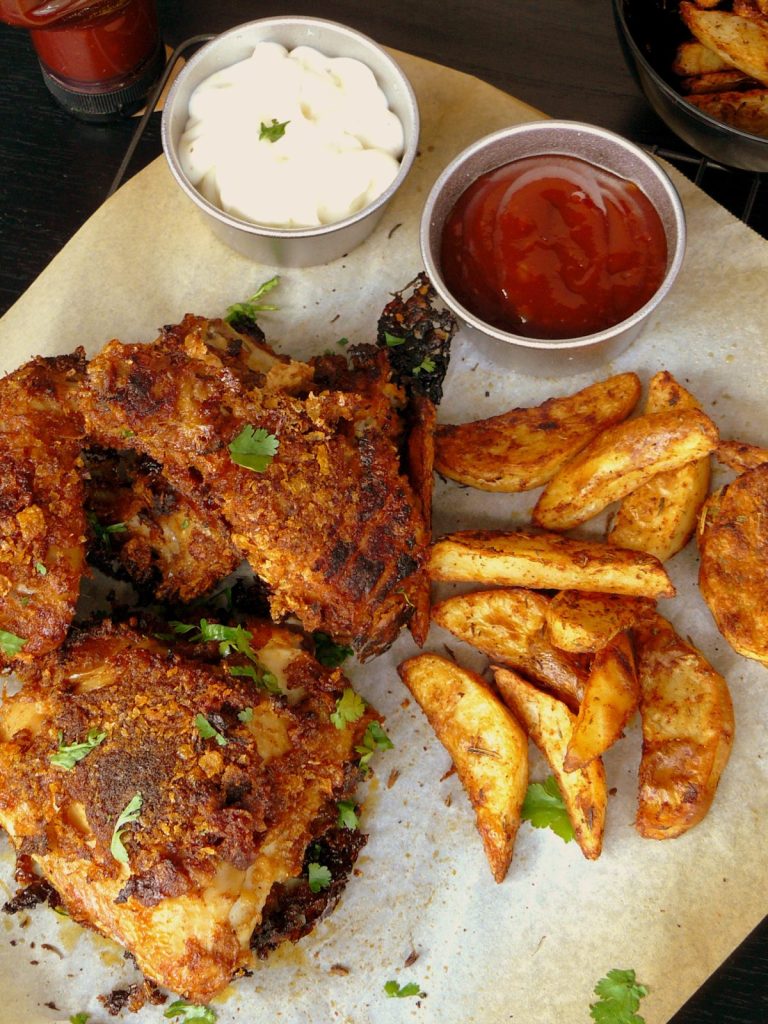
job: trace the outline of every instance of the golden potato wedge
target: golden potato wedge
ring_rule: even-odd
[[[443,476],[485,491],[520,492],[535,488],[546,482],[571,458],[604,429],[625,419],[636,405],[640,395],[640,381],[635,373],[624,373],[596,383],[570,396],[551,398],[535,408],[520,408],[489,418],[464,424],[438,426],[436,440],[436,468]]]
[[[451,597],[435,605],[432,612],[434,621],[461,639],[471,644],[489,656],[523,672],[552,691],[573,708],[577,708],[582,697],[587,677],[586,669],[579,659],[554,647],[547,636],[545,618],[549,598],[528,590],[516,588],[481,591]]]
[[[406,449],[408,477],[422,513],[424,523],[429,529],[432,519],[432,499],[434,476],[434,435],[436,419],[436,407],[428,397],[416,395],[412,397],[409,409],[409,430]],[[421,571],[409,588],[408,599],[413,607],[409,628],[415,642],[421,647],[426,641],[430,620],[430,581],[427,571]]]
[[[556,594],[548,603],[545,618],[549,638],[557,649],[570,652],[595,652],[601,650],[616,636],[633,625],[637,618],[654,608],[654,602],[649,599],[613,594],[605,594],[571,590],[564,590]]]
[[[712,421],[699,410],[678,408],[635,418],[608,429],[558,472],[544,489],[533,511],[533,521],[541,527],[551,530],[568,530],[595,516],[612,502],[620,500],[656,475],[701,458],[713,451],[718,442],[717,429]]]
[[[760,136],[768,136],[768,87],[758,89],[739,91],[728,91],[686,96],[687,100],[701,110],[720,121],[744,131]]]
[[[633,552],[597,541],[570,539],[555,533],[541,533],[490,531],[459,531],[437,541],[432,547],[428,570],[434,580],[474,582],[485,585],[519,586],[535,589],[574,589],[648,597],[674,597],[675,588],[659,560],[642,552]]]
[[[656,614],[640,622],[635,630],[638,675],[641,689],[640,705],[643,737],[643,746],[639,775],[639,797],[636,827],[642,836],[658,839],[675,838],[702,820],[712,803],[721,774],[728,760],[733,740],[734,720],[730,694],[726,682],[694,647],[682,640],[662,616]]]
[[[752,18],[745,18],[726,10],[704,10],[686,0],[682,0],[679,7],[681,17],[695,38],[717,53],[726,61],[762,83],[768,85],[768,28]]]
[[[620,506],[608,533],[608,541],[622,547],[646,552],[655,556],[663,562],[681,550],[693,535],[701,508],[708,494],[711,474],[710,456],[706,455],[701,458],[654,476],[646,483],[626,496]],[[651,378],[645,412],[649,415],[671,409],[700,409],[698,401],[665,370]]]
[[[738,472],[742,472],[764,464],[768,463],[768,449],[747,443],[734,440],[719,442],[715,455],[717,461]]]
[[[709,500],[702,513],[698,542],[700,553],[699,588],[721,633],[738,653],[768,666],[768,520],[768,463],[743,473]]]
[[[683,41],[677,48],[671,70],[678,76],[692,76],[706,74],[731,69],[732,65],[727,62],[717,53],[697,40]]]
[[[693,95],[730,91],[737,89],[758,86],[756,82],[743,72],[736,69],[726,69],[724,70],[683,77],[680,82],[681,93]]]
[[[527,737],[519,724],[480,677],[452,661],[432,653],[423,653],[403,662],[398,670],[403,681],[421,707],[440,741],[450,754],[461,782],[475,811],[477,826],[494,879],[501,883],[508,870],[520,821],[520,812],[528,784],[528,756]]]
[[[578,843],[585,857],[595,859],[600,856],[604,831],[607,799],[607,791],[604,767],[600,757],[590,761],[585,768],[570,772],[565,771],[563,763],[576,718],[563,702],[538,689],[515,672],[502,668],[494,668],[495,681],[504,701],[523,725],[530,737],[546,758],[558,783]]]
[[[563,763],[565,771],[570,772],[582,768],[605,752],[622,734],[638,707],[640,693],[633,648],[628,633],[624,632],[617,635],[602,649],[595,654],[577,717]]]

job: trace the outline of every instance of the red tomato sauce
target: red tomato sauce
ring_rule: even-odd
[[[661,219],[644,193],[633,183],[575,157],[554,154],[519,159],[482,175],[462,194],[446,220],[441,244],[441,268],[445,283],[464,307],[487,323],[512,333],[536,339],[564,339],[592,334],[619,323],[641,308],[653,295],[663,280],[667,261],[666,239]]]

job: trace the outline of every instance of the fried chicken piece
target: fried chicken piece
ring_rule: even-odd
[[[150,590],[158,600],[190,602],[204,594],[235,569],[242,559],[231,541],[228,525],[216,512],[176,491],[164,476],[158,463],[129,451],[121,453],[103,449],[92,449],[84,452],[86,493],[85,503],[95,538],[91,548],[92,555],[107,572],[116,563],[140,590]]]
[[[245,659],[261,679],[285,690],[277,696],[228,671],[232,659],[217,663],[185,657],[128,627],[106,623],[90,631],[75,632],[61,649],[23,668],[26,685],[0,708],[0,823],[7,830],[20,857],[30,857],[58,893],[71,916],[125,946],[148,977],[197,1003],[205,1003],[251,962],[250,941],[266,907],[272,922],[286,884],[306,872],[305,855],[338,815],[336,800],[348,798],[357,770],[355,749],[375,715],[368,708],[356,723],[337,729],[330,717],[347,682],[339,671],[324,670],[301,646],[296,634],[267,624],[249,623],[251,649],[258,662]]]
[[[306,631],[322,630],[366,657],[387,648],[411,612],[407,589],[425,563],[429,536],[411,485],[401,470],[398,449],[392,438],[393,405],[388,381],[364,391],[326,390],[300,397],[273,387],[273,374],[284,374],[283,364],[268,370],[262,387],[246,391],[237,373],[193,331],[182,338],[168,329],[155,343],[131,346],[112,341],[90,362],[83,404],[88,430],[97,443],[119,449],[131,448],[161,463],[175,489],[220,513],[230,526],[233,541],[270,589],[272,618],[298,615]],[[234,462],[228,446],[248,429],[277,440],[277,452],[259,472]]]
[[[72,405],[73,395],[85,371],[84,353],[81,349],[72,355],[33,359],[0,381],[0,666],[46,653],[62,642],[72,619],[85,566],[85,525],[80,455],[83,433],[82,419]]]

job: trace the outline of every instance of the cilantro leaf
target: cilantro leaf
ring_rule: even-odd
[[[40,561],[35,561],[35,569],[38,574],[43,577],[47,575],[48,570],[44,563]]]
[[[359,767],[365,772],[369,771],[371,758],[375,752],[389,749],[393,749],[394,745],[381,726],[377,721],[371,721],[368,725],[364,735],[362,745],[355,746],[355,750],[362,755],[359,762]]]
[[[73,769],[76,764],[84,758],[103,742],[107,734],[95,728],[90,728],[87,733],[84,741],[66,745],[62,743],[63,735],[61,731],[58,732],[58,751],[50,756],[50,760],[53,765],[69,771]]]
[[[70,1016],[69,1020],[70,1024],[87,1024],[87,1022],[90,1018],[90,1014],[86,1012],[80,1012]]]
[[[0,651],[8,657],[14,657],[20,653],[22,649],[28,641],[11,632],[0,629]]]
[[[228,447],[232,461],[236,464],[255,472],[265,472],[272,461],[279,448],[279,440],[263,428],[254,428],[251,424],[247,424],[231,442]]]
[[[648,988],[637,983],[634,970],[611,969],[595,986],[594,993],[600,997],[600,1001],[590,1005],[590,1015],[597,1024],[644,1024],[644,1018],[636,1013],[639,1007],[640,999],[648,994]]]
[[[224,317],[225,321],[237,329],[237,321],[243,319],[255,321],[257,313],[265,311],[276,311],[279,307],[267,304],[261,304],[260,299],[267,293],[277,286],[280,280],[279,276],[275,276],[261,284],[255,293],[248,299],[243,302],[234,304],[228,307]]]
[[[423,359],[421,363],[414,367],[412,371],[413,375],[416,376],[422,371],[430,373],[435,371],[436,366],[435,361],[428,356]]]
[[[356,803],[352,800],[347,801],[338,801],[337,806],[339,812],[337,822],[338,827],[352,830],[356,830],[360,824],[356,810]]]
[[[408,983],[401,987],[396,980],[390,980],[384,984],[384,990],[388,998],[403,998],[415,996],[420,994],[420,987],[417,983],[413,982]]]
[[[215,728],[203,714],[199,713],[195,716],[194,723],[200,735],[204,739],[214,739],[219,746],[224,746],[228,745],[229,741],[224,735]]]
[[[313,635],[315,647],[315,656],[320,663],[326,667],[335,668],[341,665],[346,659],[354,654],[352,647],[335,643],[329,634],[317,630]]]
[[[91,512],[87,512],[87,520],[91,527],[97,541],[108,549],[111,545],[111,536],[117,533],[126,532],[128,528],[125,522],[118,522],[106,525],[102,524],[95,513]]]
[[[114,827],[110,850],[114,859],[124,864],[128,864],[128,854],[122,840],[122,833],[128,825],[138,821],[143,803],[143,796],[138,790],[120,814]]]
[[[169,1005],[162,1016],[167,1019],[178,1018],[180,1022],[195,1022],[195,1024],[215,1024],[218,1015],[212,1008],[191,1003],[184,999],[179,999]]]
[[[314,893],[318,892],[329,887],[331,883],[332,879],[331,873],[328,867],[311,861],[308,865],[308,882],[310,890]]]
[[[245,677],[249,678],[260,687],[270,693],[279,694],[283,692],[277,679],[274,674],[260,666],[249,665],[241,666],[230,665],[228,668],[230,675],[237,677]]]
[[[285,133],[286,127],[291,121],[279,122],[273,117],[269,126],[263,122],[260,123],[259,140],[265,140],[273,143],[282,138]]]
[[[253,637],[251,632],[240,626],[232,627],[210,622],[201,617],[199,626],[174,620],[170,623],[176,635],[185,636],[189,642],[218,642],[220,655],[225,658],[234,653],[240,654],[252,661],[253,665],[228,665],[229,674],[236,677],[248,677],[261,687],[271,693],[282,693],[279,683],[274,674],[265,669],[258,661],[257,655],[251,644]]]
[[[385,331],[384,334],[384,339],[388,347],[397,347],[405,344],[407,339],[404,337],[399,337]]]
[[[574,839],[574,831],[555,777],[550,776],[542,783],[534,782],[529,785],[521,811],[521,820],[528,820],[536,828],[549,828],[567,843]]]
[[[336,709],[330,716],[330,720],[337,729],[343,730],[348,723],[353,723],[359,720],[365,712],[365,701],[351,687],[347,687],[340,698],[336,702]]]
[[[248,723],[252,721],[253,717],[253,708],[249,706],[245,708],[238,712],[237,716],[239,721],[243,723]]]

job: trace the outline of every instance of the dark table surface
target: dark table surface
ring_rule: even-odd
[[[195,35],[222,30],[240,22],[275,14],[311,14],[344,22],[388,45],[478,76],[552,116],[594,122],[639,142],[690,157],[695,156],[665,128],[644,101],[625,66],[616,40],[609,0],[476,0],[471,6],[458,0],[422,0],[417,4],[360,4],[352,0],[326,0],[322,3],[294,2],[285,6],[241,0],[182,0],[158,0],[164,40],[171,48]],[[0,24],[0,314],[6,310],[104,200],[131,141],[135,121],[97,127],[77,122],[55,106],[44,86],[26,33]],[[675,1024],[763,1024],[768,1021],[768,924],[766,920],[673,1018]],[[714,168],[706,170],[700,184],[724,205],[740,215],[754,179],[747,174]],[[159,114],[152,115],[126,172],[131,175],[160,153]],[[764,184],[750,219],[752,226],[768,237],[768,211]],[[697,167],[686,160],[674,160],[682,171],[693,174]]]

